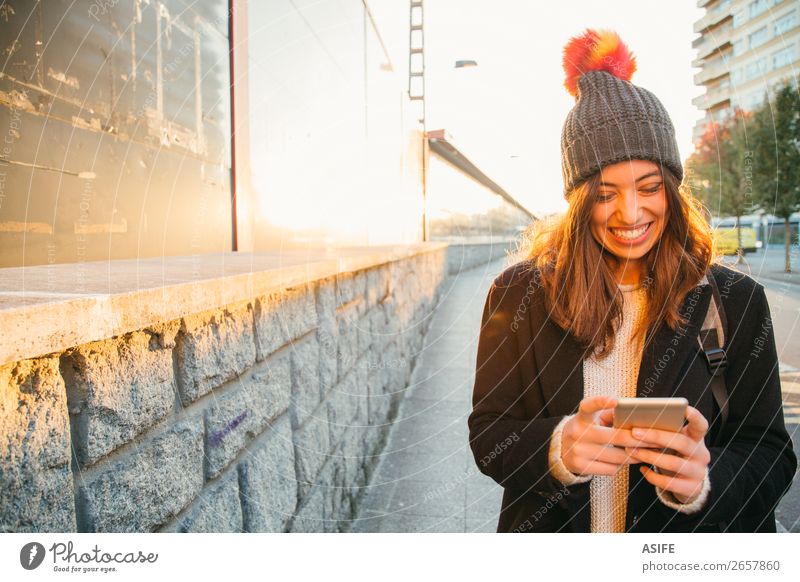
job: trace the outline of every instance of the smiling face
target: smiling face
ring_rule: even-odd
[[[609,165],[601,169],[597,194],[591,214],[591,232],[598,243],[621,261],[616,274],[619,283],[638,283],[643,275],[644,257],[658,241],[665,228],[667,217],[667,195],[659,166],[652,161],[632,160]]]

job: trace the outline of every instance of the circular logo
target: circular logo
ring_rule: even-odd
[[[43,562],[45,555],[45,549],[43,545],[37,542],[30,542],[23,546],[20,552],[20,562],[23,568],[27,570],[32,570],[38,567]]]

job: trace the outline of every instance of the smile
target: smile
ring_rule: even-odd
[[[651,222],[635,229],[609,228],[608,230],[610,231],[614,238],[626,244],[637,243],[644,239],[648,234],[653,222]]]

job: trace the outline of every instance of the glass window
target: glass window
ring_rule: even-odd
[[[796,11],[795,9],[774,21],[774,36],[778,36],[795,27],[797,23]]]
[[[361,0],[333,2],[272,0],[248,3],[249,102],[251,158],[250,162],[255,198],[255,249],[261,251],[326,246],[383,244],[413,242],[421,239],[422,196],[420,167],[422,138],[405,92],[408,55],[408,3],[384,3],[368,18]]]
[[[20,128],[6,135],[7,150],[0,189],[0,267],[218,252],[232,249],[230,85],[227,0],[136,2],[96,2],[83,9],[62,2],[5,1],[0,22],[3,37],[15,39],[0,76],[0,128]]]
[[[795,61],[795,46],[793,45],[773,53],[773,69],[778,69],[783,67]]]
[[[732,27],[736,28],[742,25],[746,20],[746,14],[744,10],[740,10],[733,14],[733,18]]]
[[[726,107],[722,107],[710,113],[710,117],[713,121],[720,122],[724,120],[726,116],[730,114],[730,109]]]
[[[763,74],[767,71],[767,57],[762,57],[758,59],[749,63],[745,67],[745,77],[748,81]]]
[[[764,26],[749,35],[749,48],[752,49],[757,47],[764,43],[768,40],[768,30],[766,26]]]
[[[732,56],[736,57],[737,56],[741,55],[744,51],[744,41],[742,40],[738,40],[733,43],[732,50]]]
[[[712,12],[718,12],[726,9],[730,6],[731,0],[722,0],[716,4],[712,7]]]
[[[765,91],[762,89],[749,93],[744,104],[746,109],[751,110],[755,109],[760,107],[763,102],[765,95]]]
[[[768,9],[769,5],[769,0],[755,0],[749,4],[749,15],[751,19],[756,17]]]

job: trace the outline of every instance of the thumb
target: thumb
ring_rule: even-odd
[[[695,441],[699,441],[704,438],[709,428],[709,424],[705,417],[695,408],[691,406],[687,406],[686,413],[686,418],[688,423],[684,428],[685,435]]]
[[[617,403],[617,399],[609,396],[595,396],[582,399],[579,406],[579,410],[577,414],[583,422],[592,422],[594,418],[595,413],[605,409],[611,409],[615,407]]]
[[[599,422],[604,426],[610,427],[613,425],[614,413],[613,409],[605,409],[600,412],[599,417]]]

